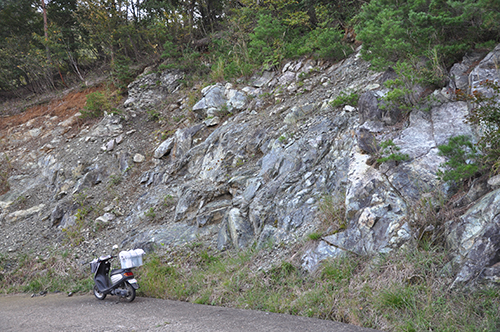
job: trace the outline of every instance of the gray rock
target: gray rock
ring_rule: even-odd
[[[255,87],[260,88],[265,86],[273,79],[275,75],[274,72],[270,71],[264,71],[262,75],[254,79],[252,85]]]
[[[484,278],[492,279],[492,268],[500,261],[497,254],[500,248],[500,190],[495,190],[484,197],[475,205],[459,218],[459,222],[454,222],[450,221],[446,225],[447,240],[451,248],[456,248],[456,255],[453,263],[460,268],[454,282],[455,285],[463,283],[473,283],[479,281]],[[486,275],[482,273],[488,268],[489,270]]]
[[[270,246],[273,256],[284,259],[285,250],[314,228],[321,217],[318,202],[325,196],[344,197],[347,227],[343,231],[323,237],[303,258],[304,267],[312,272],[323,259],[351,252],[362,254],[383,253],[407,244],[417,235],[412,227],[412,205],[430,190],[439,189],[445,196],[451,193],[435,178],[439,165],[446,160],[437,154],[437,147],[455,135],[475,132],[464,121],[467,114],[467,104],[440,97],[429,112],[412,110],[404,120],[397,111],[380,110],[378,103],[388,90],[381,88],[382,73],[371,72],[369,64],[358,57],[353,56],[326,68],[326,63],[304,60],[284,63],[283,72],[266,72],[254,83],[261,88],[217,84],[203,89],[198,124],[181,123],[171,138],[157,146],[149,129],[158,125],[145,126],[134,117],[107,115],[97,125],[85,124],[75,136],[67,136],[58,125],[62,119],[44,118],[42,126],[37,123],[9,128],[4,140],[5,152],[19,169],[9,179],[10,191],[0,197],[0,250],[44,250],[61,235],[60,230],[74,225],[79,204],[94,204],[103,199],[111,199],[105,205],[107,210],[116,212],[117,218],[95,238],[82,231],[86,246],[77,249],[77,255],[87,256],[109,248],[118,241],[124,247],[144,246],[162,248],[156,244],[174,246],[196,241],[224,250],[245,248],[255,243],[260,247]],[[468,212],[460,221],[447,223],[450,248],[457,251],[456,267],[461,273],[458,280],[498,280],[498,269],[495,260],[497,225],[494,207],[497,201],[487,201],[486,196],[484,206]],[[179,81],[173,72],[159,74],[148,74],[132,84],[126,104],[134,111],[146,109],[177,90]],[[367,166],[368,155],[360,153],[359,148],[369,150],[371,140],[382,141],[392,139],[411,159],[406,162]],[[335,110],[328,104],[344,91],[363,92],[358,112]],[[14,215],[12,202],[22,195],[30,198],[29,207],[46,204],[39,212]],[[209,115],[216,115],[227,107],[239,111],[216,126],[200,123]],[[478,181],[459,204],[466,204],[480,198],[490,187]],[[494,57],[483,61],[474,79],[495,76]],[[185,106],[186,96],[176,96],[164,106],[167,113]],[[146,156],[146,151],[154,151],[154,162],[130,165],[136,152]],[[112,140],[116,143],[112,153],[99,153],[99,146]],[[106,178],[112,174],[121,174],[122,183],[111,186]],[[26,145],[29,130],[38,137]],[[304,83],[298,95],[292,92],[299,87],[298,78]],[[156,217],[144,215],[153,210]],[[358,131],[368,137],[357,137]],[[274,91],[276,84],[284,85]]]
[[[253,236],[252,228],[249,222],[243,218],[239,209],[233,208],[228,212],[227,221],[229,231],[233,244],[235,248],[243,248],[247,247],[252,240]]]
[[[304,110],[303,112],[302,107],[298,107],[296,106],[292,108],[289,113],[285,116],[284,123],[289,124],[295,124],[298,120],[299,119],[305,115]]]
[[[128,97],[124,104],[125,108],[131,108],[139,111],[143,111],[162,102],[168,95],[173,93],[180,87],[180,80],[185,76],[182,72],[175,70],[168,70],[161,73],[152,73],[141,76],[133,82],[128,85]]]
[[[288,71],[281,75],[278,80],[278,84],[281,85],[287,86],[289,85],[296,80],[296,73],[291,71]]]
[[[99,122],[97,126],[95,126],[91,132],[91,136],[96,137],[115,137],[119,135],[123,132],[123,127],[121,123],[121,119],[118,115],[108,114],[110,115],[105,115],[103,119]]]
[[[141,155],[143,154],[136,154],[134,155],[133,160],[136,163],[141,163],[145,161],[145,156]]]
[[[498,64],[500,61],[500,43],[491,52],[487,54],[481,62],[470,72],[469,76],[470,88],[469,86],[471,92],[477,91],[488,97],[493,95],[493,91],[486,87],[481,85],[481,83],[487,80],[498,82],[500,78],[498,71]]]
[[[158,146],[154,152],[153,157],[158,159],[163,157],[165,155],[170,152],[174,145],[174,137],[170,137],[167,139]]]
[[[470,125],[465,121],[468,114],[467,104],[464,102],[454,102],[452,103],[447,103],[439,107],[432,109],[432,118],[434,137],[437,145],[447,144],[450,137],[461,135],[466,135],[472,137],[474,142],[474,133]]]
[[[100,216],[94,220],[96,221],[94,222],[100,222],[105,224],[111,222],[109,221],[113,221],[116,217],[113,213],[105,213],[104,215]]]
[[[242,92],[238,90],[234,89],[231,89],[227,94],[228,101],[227,103],[229,107],[229,110],[232,111],[233,109],[238,110],[243,110],[247,103],[247,99],[246,95]]]
[[[499,186],[500,188],[500,175],[496,175],[488,179],[487,184],[488,182],[488,185],[496,189],[498,189]]]
[[[217,85],[210,86],[206,88],[202,91],[204,95],[202,99],[195,104],[192,109],[194,112],[198,114],[201,118],[205,118],[207,115],[207,110],[212,108],[219,110],[226,105],[227,101],[224,95],[224,88],[219,84],[215,84]]]
[[[360,128],[358,131],[357,136],[357,140],[359,148],[364,152],[373,155],[377,154],[377,153],[379,149],[378,144],[374,135],[368,130],[364,128]]]
[[[365,91],[360,97],[358,103],[358,109],[360,117],[360,124],[363,124],[366,120],[379,121],[387,125],[392,125],[398,122],[401,118],[401,111],[393,106],[388,106],[384,109],[379,108],[379,103],[383,103],[378,100],[376,92],[372,91]]]
[[[39,213],[45,206],[45,204],[40,204],[40,205],[32,207],[28,209],[24,210],[20,210],[10,213],[5,217],[5,221],[12,223],[13,222],[19,221],[20,219],[24,219]]]
[[[213,117],[206,119],[203,123],[208,127],[210,127],[218,125],[220,122],[220,118],[217,116],[213,116]]]
[[[454,89],[460,89],[464,91],[468,90],[469,84],[469,75],[470,71],[474,64],[483,59],[486,54],[482,51],[473,51],[470,53],[465,55],[462,61],[459,63],[454,64],[450,70],[450,77],[453,84],[450,92],[454,92]]]

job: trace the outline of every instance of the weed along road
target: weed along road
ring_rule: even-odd
[[[372,330],[330,321],[248,310],[232,309],[227,308],[156,299],[137,297],[133,303],[120,302],[113,295],[100,302],[90,295],[76,295],[70,298],[64,294],[51,294],[33,297],[24,295],[0,296],[0,330],[4,332],[23,331],[142,331],[154,331],[199,332],[214,331],[229,332],[270,331],[359,332],[368,332]]]

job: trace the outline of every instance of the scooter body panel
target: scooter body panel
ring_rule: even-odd
[[[115,289],[119,287],[126,281],[133,279],[135,282],[130,283],[133,288],[138,289],[137,281],[135,279],[131,269],[120,269],[112,270],[110,277],[108,275],[110,268],[110,263],[107,261],[102,261],[94,276],[94,281],[98,288],[101,293],[106,294],[113,294]],[[124,273],[132,273],[131,275],[125,277]]]
[[[135,292],[139,287],[131,268],[115,269],[110,271],[111,263],[108,261],[115,256],[107,255],[109,256],[103,256],[91,262],[91,269],[94,274],[94,280],[95,284],[94,295],[101,300],[105,298],[106,294],[117,295],[124,298],[129,302],[133,301],[135,297]]]

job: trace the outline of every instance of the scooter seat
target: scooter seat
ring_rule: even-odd
[[[110,275],[120,274],[124,272],[130,271],[130,269],[115,269],[111,271]]]

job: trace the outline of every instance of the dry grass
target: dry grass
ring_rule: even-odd
[[[435,248],[427,250],[417,249],[404,249],[398,252],[372,257],[347,256],[325,261],[315,273],[309,275],[293,260],[282,261],[267,269],[256,269],[255,260],[262,258],[262,251],[272,252],[274,248],[236,253],[216,253],[201,246],[171,253],[166,256],[150,256],[139,273],[142,295],[208,304],[260,310],[327,319],[373,328],[391,331],[496,331],[500,326],[500,293],[497,289],[485,288],[481,290],[450,290],[451,276],[443,272],[449,257],[445,251]]]
[[[56,253],[52,252],[49,257],[42,257],[25,254],[20,254],[15,257],[9,257],[5,255],[0,255],[0,289],[2,293],[25,292],[35,293],[40,292],[73,291],[86,292],[91,290],[92,281],[90,270],[84,269],[80,266],[76,265],[74,257],[71,257],[67,252],[61,253]]]
[[[12,167],[11,162],[8,156],[4,153],[5,154],[0,155],[0,195],[4,194],[10,190],[10,186],[8,180],[9,177],[12,170]]]
[[[334,194],[326,194],[321,197],[318,203],[319,213],[319,217],[321,222],[317,232],[324,235],[332,234],[342,230],[346,228],[347,224],[345,215],[346,211],[345,206],[345,195],[340,193]]]

